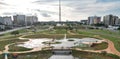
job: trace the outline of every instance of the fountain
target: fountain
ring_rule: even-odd
[[[67,41],[66,33],[65,35],[64,33],[64,39],[63,37],[62,41]]]
[[[64,34],[64,39],[66,39],[66,34]]]

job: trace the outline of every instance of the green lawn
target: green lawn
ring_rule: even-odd
[[[120,33],[113,32],[105,30],[78,30],[77,32],[73,31],[73,33],[77,34],[75,35],[69,35],[71,34],[67,33],[67,38],[80,38],[89,37],[93,37],[94,35],[98,35],[102,37],[110,40],[114,42],[112,43],[114,43],[117,50],[120,51]],[[58,29],[54,30],[47,30],[34,33],[32,33],[32,35],[25,36],[25,38],[55,38],[57,39],[64,38],[64,33],[65,35],[66,31],[65,29]],[[91,53],[87,52],[73,51],[73,55],[76,57],[82,57],[92,59],[120,59],[120,58],[117,57],[117,56],[110,54],[103,55],[101,54]],[[42,52],[37,52],[25,54],[20,54],[18,58],[19,59],[48,59],[51,55],[51,51],[40,51]],[[20,42],[23,42],[27,40],[22,40],[16,39],[20,36],[12,36],[14,35],[6,37],[5,35],[5,38],[3,34],[0,39],[4,41],[0,41],[0,50],[4,50],[4,46],[8,44]],[[105,43],[101,43],[103,44],[94,45],[96,46],[92,47],[94,50],[99,50],[107,48],[107,44]],[[10,46],[10,51],[15,51],[22,50],[20,51],[25,51],[28,49],[23,48],[14,46]],[[26,30],[19,30],[21,34],[22,33],[26,33]],[[0,55],[0,59],[3,59],[3,57],[4,56]],[[9,59],[12,59],[10,54]],[[6,35],[10,35],[9,32],[8,34],[4,34]],[[13,48],[17,48],[19,50],[17,50]],[[4,39],[8,39],[9,40],[4,40]],[[12,48],[14,49],[11,49]]]
[[[120,50],[120,37],[119,39],[120,35],[119,33],[111,32],[104,30],[79,30],[78,33],[80,34],[92,36],[94,35],[98,35],[102,37],[110,40],[114,43],[115,47],[119,52]],[[102,31],[103,31],[103,32],[102,33]],[[112,33],[112,34],[111,35],[111,33]]]
[[[119,59],[119,57],[115,55],[109,54],[105,54],[95,53],[85,52],[72,50],[72,54],[73,56],[81,59],[81,58],[84,59],[82,58],[87,59]],[[29,53],[22,54],[18,54],[18,58],[16,59],[47,59],[52,56],[52,51],[50,50],[46,50],[48,51],[42,51]],[[12,57],[12,54],[9,54],[8,58],[10,59],[14,59]],[[2,55],[0,55],[0,59],[4,59],[4,56]]]
[[[4,50],[5,45],[18,42],[23,42],[27,40],[25,40],[13,39],[9,40],[0,41],[0,51],[3,50]]]
[[[59,39],[64,38],[64,34],[36,34],[32,35],[24,36],[24,38],[52,38]],[[91,36],[82,35],[78,34],[74,35],[67,34],[67,38],[82,38],[89,37]]]
[[[72,55],[81,59],[81,58],[88,59],[120,59],[120,57],[119,57],[115,55],[109,54],[104,54],[106,55],[98,53],[93,53],[87,52],[77,51],[73,50],[72,53]]]
[[[64,29],[54,29],[52,30],[46,30],[38,32],[36,33],[40,33],[53,34],[66,34],[66,30]]]
[[[49,51],[42,51],[29,53],[22,54],[18,54],[18,58],[16,59],[47,59],[52,55],[51,51],[47,50]],[[13,59],[12,56],[12,54],[9,54],[8,59]],[[0,59],[4,59],[4,56],[2,55],[0,55]]]
[[[115,48],[120,52],[120,39],[115,37],[105,36],[101,35],[101,37],[111,40],[114,44]]]
[[[109,45],[105,42],[98,44],[94,44],[90,47],[82,47],[78,46],[76,47],[84,50],[102,50],[107,48],[108,46]]]
[[[19,44],[13,44],[9,46],[9,51],[12,52],[17,52],[22,51],[26,51],[33,50],[28,48],[17,46]]]
[[[64,35],[60,34],[55,34],[57,35],[53,34],[54,35],[50,34],[36,34],[32,35],[24,36],[24,38],[55,38],[59,39],[64,37]]]
[[[0,38],[0,42],[1,41],[7,40],[16,39],[22,35],[15,35],[17,36],[13,35],[9,35],[11,36],[8,36]]]

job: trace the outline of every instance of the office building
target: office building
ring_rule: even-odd
[[[118,16],[111,15],[107,15],[103,17],[103,23],[106,25],[116,25],[120,24],[120,22]]]
[[[25,26],[26,25],[25,20],[25,15],[14,15],[13,18],[13,22],[15,26]]]
[[[26,25],[32,25],[37,22],[38,22],[38,20],[37,16],[26,16]]]
[[[96,24],[100,23],[101,21],[101,17],[95,16],[91,16],[89,17],[88,18],[88,23],[89,25]]]

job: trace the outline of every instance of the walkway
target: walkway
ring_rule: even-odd
[[[106,40],[108,44],[108,48],[103,50],[83,50],[79,48],[75,48],[75,50],[83,51],[90,52],[95,52],[98,53],[96,52],[101,53],[103,51],[107,51],[105,52],[113,54],[120,56],[120,52],[116,50],[112,41],[104,39]]]
[[[26,28],[27,28],[31,27],[29,26],[25,27],[22,27],[16,28],[9,30],[0,32],[0,35],[3,34],[7,33],[18,30]]]
[[[69,30],[67,32],[72,35],[76,35],[76,33],[74,33]]]
[[[102,38],[105,40],[106,40],[106,41],[108,44],[108,48],[104,50],[107,51],[109,53],[115,54],[119,56],[120,56],[120,52],[116,50],[115,46],[114,48],[114,43],[111,41],[107,39]]]
[[[115,49],[114,44],[113,42],[107,39],[97,36],[95,36],[102,39],[106,41],[105,42],[109,43],[108,44],[108,48],[103,50],[83,50],[79,48],[75,48],[75,50],[83,51],[92,52],[96,52],[101,53],[103,51],[107,51],[105,52],[110,53],[120,56],[120,52]],[[5,51],[9,53],[27,53],[34,52],[42,50],[41,47],[35,48],[32,49],[34,50],[20,52],[11,52],[7,51],[9,50],[9,46],[8,48],[9,45],[6,45],[5,47]],[[20,37],[19,39],[26,39],[28,38],[24,38]],[[69,30],[69,33],[74,34],[76,33],[71,33]],[[1,52],[0,51],[0,53],[1,53]]]
[[[13,44],[16,44],[14,43],[10,44],[9,44],[5,46],[5,50],[2,52],[5,53],[3,52],[8,53],[19,53],[17,54],[23,53],[27,53],[34,52],[42,50],[42,48],[41,47],[35,48],[34,48],[31,50],[27,51],[15,52],[10,52],[9,50],[9,46]],[[19,43],[21,43],[20,41]]]
[[[107,39],[103,38],[99,36],[95,36],[104,40],[108,43],[108,48],[103,50],[84,50],[77,48],[76,50],[84,51],[93,52],[97,52],[101,53],[103,51],[107,51],[105,52],[110,53],[120,56],[120,52],[117,50],[116,49],[113,42]],[[76,33],[70,33],[72,32],[68,31],[69,33],[74,34]]]

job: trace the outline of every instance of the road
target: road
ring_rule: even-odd
[[[26,28],[27,28],[31,27],[29,26],[25,27],[21,27],[9,30],[0,32],[0,35],[3,34],[7,33],[18,30]]]

